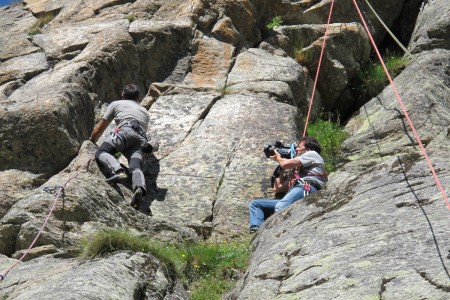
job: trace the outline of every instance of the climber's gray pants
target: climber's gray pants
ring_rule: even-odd
[[[123,154],[127,158],[129,166],[129,173],[132,179],[132,187],[134,192],[137,187],[142,187],[146,193],[146,188],[144,175],[142,171],[143,153],[140,147],[147,141],[135,131],[129,127],[121,128],[118,133],[113,132],[105,139],[96,152],[95,157],[98,163],[109,169],[112,174],[114,174],[118,171],[123,169],[117,160],[113,155],[119,152]]]

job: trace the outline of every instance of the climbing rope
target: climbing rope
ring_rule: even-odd
[[[47,187],[42,190],[51,194],[56,194],[55,200],[54,200],[52,205],[45,219],[36,236],[30,245],[27,249],[17,261],[8,268],[4,270],[0,273],[0,282],[3,281],[10,271],[14,268],[22,261],[32,248],[37,241],[46,225],[55,207],[57,202],[60,197],[64,197],[64,191],[66,186],[69,182],[77,177],[81,172],[81,167],[79,170],[67,180],[63,185],[59,185],[52,187]],[[87,167],[91,161],[94,157],[93,156],[88,159],[86,163],[81,166]],[[56,192],[57,189],[57,194]]]
[[[358,5],[355,0],[353,2],[361,20],[366,30],[373,47],[382,66],[386,75],[388,78],[394,92],[396,98],[399,104],[403,111],[405,117],[415,137],[423,155],[429,167],[438,187],[446,202],[448,208],[450,209],[450,203],[448,198],[437,176],[433,166],[428,156],[424,147],[416,130],[403,103],[402,99],[401,99],[393,81],[389,73],[378,49],[374,40],[369,30],[364,18]]]
[[[310,116],[314,97],[319,74],[325,46],[325,44],[327,37],[329,29],[329,26],[331,19],[334,4],[334,0],[332,0],[329,13],[325,32],[323,41],[320,55],[317,68],[313,87],[312,94],[310,100],[308,111],[305,123],[304,128],[303,136],[306,136],[307,129],[308,123]]]
[[[387,26],[368,1],[369,0],[365,0],[366,3],[372,12],[384,28],[403,51],[416,63],[432,78],[440,85],[445,88],[448,92],[450,92],[450,88],[447,86],[440,80],[433,75],[429,70],[425,68],[411,52],[402,44]]]

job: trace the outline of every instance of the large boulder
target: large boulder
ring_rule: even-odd
[[[15,276],[9,276],[5,278],[0,291],[0,297],[18,300],[33,299],[79,299],[84,298],[104,300],[106,296],[112,299],[127,299],[137,297],[144,299],[188,299],[188,295],[180,281],[173,277],[173,270],[169,270],[164,264],[152,255],[140,253],[117,252],[94,260],[72,259],[66,259],[56,256],[48,255],[32,261],[26,264],[21,264],[14,270]],[[18,262],[0,254],[0,269],[8,267]],[[39,270],[39,275],[34,274],[34,270]]]
[[[261,1],[261,7],[265,12],[263,20],[268,24],[273,17],[280,16],[284,25],[305,24],[326,24],[328,17],[332,1],[326,0],[291,1],[278,0],[268,2]],[[401,13],[404,4],[408,0],[392,1],[376,0],[370,2],[382,20],[386,23],[388,27],[391,26]],[[360,18],[354,5],[354,1],[348,1],[336,0],[334,3],[331,22],[336,23],[343,23],[360,22]],[[367,21],[370,25],[370,29],[379,43],[386,34],[381,24],[372,13],[369,13],[369,8],[358,2],[359,7]]]
[[[29,54],[38,52],[39,48],[30,41],[30,37],[27,33],[30,27],[36,22],[36,18],[28,11],[24,9],[21,5],[16,4],[16,5],[0,7],[0,14],[3,18],[0,18],[0,26],[2,29],[0,32],[0,44],[2,45],[0,48],[0,62],[3,62],[9,59]]]
[[[317,84],[317,88],[321,96],[321,106],[325,110],[345,117],[350,115],[354,110],[356,99],[350,100],[342,96],[348,88],[349,84],[362,66],[368,62],[370,53],[369,39],[363,27],[358,23],[334,23],[330,25],[318,78]],[[301,64],[306,67],[314,78],[317,72],[319,59],[322,49],[326,27],[325,25],[292,25],[276,27],[275,31],[281,36],[274,36],[267,39],[268,41],[281,47]]]

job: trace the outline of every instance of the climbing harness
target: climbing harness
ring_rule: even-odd
[[[113,143],[118,144],[122,144],[126,149],[126,136],[122,131],[121,133],[120,128],[116,127],[113,132],[110,132],[111,140],[112,138]]]
[[[110,132],[111,138],[114,143],[124,145],[125,149],[127,145],[127,141],[126,134],[128,131],[124,132],[124,128],[129,128],[139,134],[145,140],[145,144],[148,143],[149,139],[137,120],[133,120],[123,124],[119,127],[115,127],[114,131]]]
[[[318,190],[320,190],[320,186],[318,184],[311,182],[313,181],[308,181],[304,179],[303,179],[299,176],[297,171],[295,171],[293,179],[291,180],[293,189],[294,188],[297,187],[303,187],[303,195],[304,197],[310,195],[311,191],[311,186],[315,187]]]

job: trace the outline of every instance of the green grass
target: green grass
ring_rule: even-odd
[[[351,85],[352,89],[359,100],[366,101],[376,96],[383,91],[383,89],[390,83],[381,64],[377,61],[371,61],[359,71]],[[383,59],[387,69],[393,78],[399,74],[407,65],[408,61],[406,57],[393,53],[388,52]]]
[[[284,23],[283,22],[280,16],[275,16],[277,17],[273,17],[271,20],[266,26],[267,29],[272,29],[278,26],[280,26]]]
[[[336,170],[341,162],[345,159],[341,149],[341,145],[348,135],[344,130],[344,127],[339,124],[339,122],[333,122],[321,119],[318,119],[312,123],[308,125],[308,135],[315,138],[319,141],[322,150],[321,155],[324,159],[327,172],[330,173]]]
[[[86,238],[81,241],[81,249],[80,256],[88,259],[100,256],[117,251],[130,251],[147,253],[151,253],[160,260],[165,263],[172,275],[179,274],[175,262],[172,258],[172,254],[175,250],[174,246],[171,247],[163,244],[157,241],[151,241],[148,239],[135,235],[123,230],[105,230],[97,232],[93,235]]]
[[[80,256],[86,258],[92,258],[104,255],[116,251],[129,251],[149,253],[161,260],[168,268],[171,274],[178,276],[189,290],[193,300],[207,299],[211,300],[221,299],[223,294],[233,287],[240,274],[246,271],[249,258],[249,240],[226,243],[200,242],[196,243],[192,242],[181,244],[169,244],[150,240],[144,237],[134,235],[126,231],[110,230],[98,232],[82,241]]]

